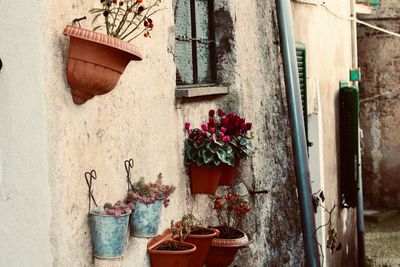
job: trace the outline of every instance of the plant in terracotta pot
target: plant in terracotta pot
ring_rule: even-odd
[[[216,196],[212,198],[214,206],[213,209],[215,210],[219,225],[213,228],[218,229],[220,233],[218,237],[213,238],[206,261],[206,265],[209,267],[220,267],[229,266],[233,261],[238,250],[243,247],[248,245],[249,241],[246,234],[238,228],[241,224],[243,219],[252,208],[248,203],[245,196],[241,195],[237,192],[228,190],[225,196]]]
[[[187,227],[189,226],[178,223],[176,225],[172,220],[170,229],[165,230],[162,235],[157,236],[149,241],[147,246],[150,257],[152,267],[192,267],[191,260],[197,248],[194,244],[190,243],[184,241],[190,231]]]
[[[216,126],[219,126],[211,115],[207,123],[202,123],[200,128],[191,129],[189,121],[185,123],[185,130],[187,134],[184,145],[184,163],[189,166],[189,170],[191,181],[191,190],[192,194],[214,194],[217,188],[221,174],[221,169],[219,166],[224,163],[233,166],[234,153],[230,144],[231,138],[229,135],[225,135],[222,128]]]
[[[115,87],[126,67],[131,60],[142,60],[142,56],[138,48],[129,42],[139,36],[150,37],[150,31],[153,30],[155,24],[151,16],[158,11],[157,7],[162,0],[145,1],[141,0],[100,0],[100,7],[91,9],[89,12],[94,15],[93,22],[97,22],[102,17],[105,24],[96,26],[93,31],[81,28],[79,21],[85,18],[75,19],[72,23],[78,23],[79,27],[67,25],[64,30],[63,34],[70,37],[70,43],[68,55],[67,71],[67,80],[70,87],[74,103],[78,104],[82,104],[96,95],[100,95],[108,93]],[[107,34],[104,34],[96,31],[101,29]]]
[[[187,214],[182,217],[181,221],[177,222],[175,225],[176,228],[181,229],[182,234],[178,236],[184,236],[184,241],[194,244],[197,248],[190,262],[190,267],[203,267],[213,238],[219,234],[218,230],[212,228],[204,227],[202,221],[198,219],[192,214]]]
[[[217,123],[217,128],[220,128],[225,135],[230,136],[230,140],[229,144],[232,148],[234,156],[234,165],[232,166],[228,164],[222,164],[222,172],[220,180],[219,185],[230,185],[232,184],[237,173],[237,168],[241,161],[254,154],[255,150],[251,144],[251,140],[253,137],[253,133],[250,131],[252,127],[252,122],[246,122],[246,120],[235,113],[228,113],[226,114],[220,107],[217,111],[218,116]],[[215,113],[210,111],[210,118]]]
[[[135,209],[130,219],[131,235],[138,237],[152,237],[157,234],[161,211],[162,206],[167,207],[169,204],[169,198],[176,188],[171,185],[164,185],[162,179],[162,175],[161,173],[157,176],[157,180],[153,183],[152,182],[146,183],[144,177],[142,177],[136,182],[131,184],[131,188],[127,197],[127,203],[133,203]]]

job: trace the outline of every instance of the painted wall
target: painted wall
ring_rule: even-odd
[[[364,195],[366,206],[399,208],[400,194],[400,187],[397,176],[400,170],[400,139],[398,134],[400,127],[398,120],[400,113],[400,108],[398,104],[400,90],[399,81],[400,61],[400,39],[396,37],[367,28],[363,26],[359,26],[358,44],[359,48],[359,60],[362,73],[362,80],[360,84],[361,92],[361,124],[364,134],[363,144],[364,142],[362,161],[363,159]],[[382,0],[378,9],[371,15],[361,18],[368,22],[394,32],[400,32],[398,21],[400,14],[400,9],[396,0]]]
[[[38,1],[18,2],[0,1],[0,9],[5,10],[0,25],[0,57],[3,63],[3,67],[0,71],[0,120],[1,124],[0,139],[0,207],[1,211],[0,228],[0,266],[51,266],[53,259],[49,235],[51,224],[51,191],[49,183],[48,136],[46,100],[45,95],[48,86],[44,77],[49,74],[44,71],[46,47],[43,41],[46,37],[43,30],[47,26],[42,15],[44,11],[43,5]],[[24,11],[26,16],[20,17]]]
[[[324,248],[324,255],[327,266],[356,266],[356,232],[355,209],[342,209],[339,188],[339,167],[338,163],[339,157],[339,114],[338,110],[339,80],[348,80],[348,73],[351,68],[351,31],[350,22],[344,18],[349,17],[350,11],[350,1],[327,1],[309,0],[305,1],[300,0],[293,3],[294,33],[296,41],[305,44],[307,53],[308,106],[310,139],[317,146],[310,148],[310,158],[311,178],[314,192],[323,189],[326,200],[324,204],[329,210],[336,204],[332,217],[333,226],[338,233],[338,240],[342,245],[342,249],[333,254],[328,250]],[[324,218],[317,218],[321,225],[329,220],[326,212]],[[327,230],[326,226],[323,231]]]
[[[236,266],[303,266],[303,252],[292,159],[279,48],[275,9],[273,1],[216,1],[219,23],[219,80],[229,86],[230,93],[224,96],[182,100],[175,99],[174,30],[173,10],[170,1],[163,1],[162,5],[165,9],[154,17],[155,28],[150,39],[139,38],[134,43],[139,46],[144,56],[143,62],[131,62],[115,90],[104,96],[96,97],[80,107],[73,104],[65,74],[68,40],[61,32],[73,19],[85,15],[98,1],[73,0],[69,1],[32,1],[28,4],[1,2],[0,7],[8,11],[2,16],[0,53],[4,66],[0,73],[1,109],[0,119],[2,126],[0,147],[1,151],[0,204],[5,215],[0,218],[0,235],[1,266],[149,266],[146,251],[147,238],[130,238],[124,260],[120,262],[92,261],[90,238],[87,216],[87,189],[83,173],[95,168],[98,176],[94,186],[94,195],[99,203],[123,199],[126,191],[124,160],[130,158],[135,159],[134,180],[142,176],[153,180],[160,171],[164,174],[165,182],[174,184],[177,188],[167,209],[163,209],[160,232],[186,212],[192,212],[211,223],[208,196],[190,196],[188,178],[183,163],[183,124],[187,119],[195,126],[205,120],[209,109],[220,107],[243,114],[253,125],[256,136],[254,143],[258,148],[257,155],[242,165],[240,173],[243,182],[252,190],[268,189],[270,194],[253,197],[254,210],[244,229],[250,236],[252,244],[240,252]],[[91,28],[89,20],[82,23],[82,27]],[[328,171],[334,164],[326,166]]]

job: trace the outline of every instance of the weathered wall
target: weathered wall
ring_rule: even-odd
[[[309,135],[318,137],[318,129],[323,133],[319,140],[309,140],[314,143],[320,143],[323,154],[323,159],[319,158],[322,170],[310,179],[321,184],[321,188],[324,192],[326,199],[324,205],[329,209],[336,205],[332,218],[333,226],[338,231],[338,240],[342,245],[342,249],[332,254],[326,249],[324,253],[326,258],[327,266],[356,266],[356,235],[355,209],[341,209],[341,202],[339,190],[338,156],[339,150],[339,111],[338,113],[339,80],[348,80],[348,73],[351,68],[351,32],[350,21],[341,18],[349,17],[350,11],[350,1],[325,1],[325,6],[320,5],[322,1],[299,1],[293,3],[294,31],[296,41],[305,44],[307,53],[307,65],[308,101],[309,105],[308,114],[321,116],[321,129],[316,128],[308,130],[316,132]],[[315,91],[319,91],[321,107],[320,114],[315,114],[319,110],[314,106],[318,95]],[[317,158],[322,156],[311,149],[310,153],[316,153]],[[322,221],[327,222],[327,213]],[[326,226],[322,233],[326,234]]]
[[[364,195],[366,204],[375,207],[387,207],[400,208],[400,185],[397,180],[400,169],[399,159],[400,155],[400,125],[398,121],[400,114],[399,98],[400,88],[399,82],[400,60],[400,38],[389,35],[363,26],[359,26],[358,44],[359,48],[359,61],[362,72],[362,81],[360,85],[362,102],[361,107],[361,124],[364,134],[362,163],[363,161]],[[399,23],[400,11],[398,0],[382,0],[381,4],[374,14],[363,18],[367,22],[398,33],[400,29]]]
[[[223,96],[180,101],[175,99],[174,24],[172,7],[169,1],[161,3],[166,9],[154,16],[155,28],[150,39],[139,38],[134,42],[144,54],[144,61],[130,63],[117,87],[110,93],[93,99],[81,106],[73,105],[65,74],[68,39],[62,35],[63,28],[75,18],[85,15],[98,1],[73,0],[69,1],[42,1],[27,5],[1,3],[2,10],[12,10],[1,23],[2,42],[0,46],[5,65],[0,75],[2,106],[1,121],[5,129],[1,133],[1,203],[3,210],[11,209],[1,220],[1,251],[7,256],[0,258],[1,266],[93,266],[87,215],[87,189],[83,173],[95,168],[98,175],[94,188],[95,199],[101,203],[124,198],[126,190],[124,159],[135,159],[134,179],[144,176],[153,180],[160,171],[164,174],[165,182],[175,184],[177,189],[171,199],[170,207],[163,209],[160,230],[167,228],[172,219],[178,219],[183,213],[191,211],[209,221],[209,201],[207,196],[190,196],[188,180],[183,163],[183,124],[186,119],[196,126],[205,119],[209,108],[221,107],[228,111],[238,111],[253,123],[257,154],[242,166],[241,177],[251,189],[269,189],[270,194],[254,197],[255,208],[245,228],[252,241],[250,247],[242,250],[235,266],[298,266],[303,264],[302,245],[290,143],[280,62],[274,1],[217,1],[216,8],[232,25],[232,31],[223,32],[228,35],[229,54],[221,55],[227,44],[219,49],[220,61],[219,80],[230,86],[230,94]],[[124,260],[112,264],[126,266],[148,266],[145,238],[130,238]],[[107,262],[95,261],[97,266],[110,266]],[[89,20],[82,23],[83,27],[91,28]]]
[[[47,26],[43,19],[43,5],[38,1],[18,2],[0,1],[0,9],[5,10],[0,25],[0,57],[3,62],[3,67],[0,73],[0,121],[1,125],[0,138],[0,208],[1,212],[0,225],[0,266],[51,266],[52,262],[51,246],[49,236],[51,217],[51,201],[47,153],[47,114],[44,95],[47,89],[44,77],[49,74],[44,73],[43,67],[46,48],[42,42],[46,37],[43,33],[43,29]],[[26,16],[20,17],[24,11]]]

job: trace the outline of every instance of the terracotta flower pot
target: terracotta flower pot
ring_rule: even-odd
[[[215,194],[217,189],[221,174],[221,169],[219,166],[215,167],[198,166],[195,164],[191,164],[189,167],[190,178],[191,182],[191,194]]]
[[[208,234],[189,234],[185,240],[187,242],[194,244],[196,247],[196,251],[193,256],[190,262],[190,267],[203,267],[213,238],[217,236],[218,232],[218,230],[210,228],[201,228],[212,231],[212,233]]]
[[[117,84],[128,63],[132,60],[141,60],[142,57],[138,48],[132,44],[113,37],[96,32],[68,25],[64,30],[63,34],[70,37],[70,42],[68,56],[67,71],[66,69],[68,83],[71,88],[71,93],[75,104],[82,104],[96,95],[101,95],[110,92]]]
[[[218,237],[213,238],[206,260],[206,267],[225,267],[230,265],[234,261],[237,251],[241,248],[248,245],[249,241],[247,235],[243,232],[237,229],[238,232],[242,233],[242,237],[235,239],[230,239],[216,238]]]
[[[196,250],[196,246],[193,244],[185,242],[181,242],[180,245],[188,247],[188,250],[179,250],[175,251],[169,250],[158,250],[162,245],[166,245],[174,243],[171,232],[167,229],[162,235],[159,235],[149,241],[147,247],[149,255],[150,253],[151,267],[189,267],[190,261],[193,255]]]
[[[228,186],[232,185],[237,174],[237,168],[239,167],[240,161],[239,159],[235,159],[234,164],[234,166],[230,166],[227,164],[222,164],[221,166],[222,172],[221,177],[219,183],[219,185]]]

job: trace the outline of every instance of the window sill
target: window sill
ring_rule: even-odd
[[[221,86],[211,85],[201,86],[191,85],[189,86],[178,86],[176,90],[175,91],[175,97],[178,98],[184,97],[187,98],[197,97],[204,96],[210,96],[215,95],[228,94],[230,89],[226,86]]]

